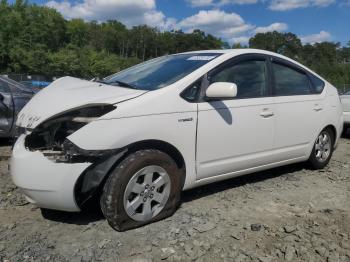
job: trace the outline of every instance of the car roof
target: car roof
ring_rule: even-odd
[[[327,81],[319,75],[308,68],[307,67],[292,59],[283,55],[269,51],[264,50],[260,49],[246,48],[238,48],[236,49],[226,49],[218,50],[220,49],[214,50],[204,50],[185,52],[181,54],[202,54],[200,53],[206,54],[210,53],[211,54],[215,53],[220,54],[229,55],[233,57],[236,56],[244,54],[261,54],[268,55],[283,59],[293,63],[300,66],[302,68],[312,73],[324,81]]]
[[[232,49],[212,50],[206,50],[192,51],[181,53],[182,54],[209,54],[207,53],[214,54],[223,54],[232,56],[237,56],[243,54],[261,54],[273,56],[286,60],[296,64],[304,68],[306,67],[302,65],[296,61],[280,54],[269,51],[259,49],[245,48],[238,48],[236,49]]]
[[[289,58],[280,54],[265,50],[260,49],[246,48],[238,48],[236,49],[226,49],[206,50],[202,50],[185,52],[181,53],[183,54],[194,54],[209,53],[226,54],[230,54],[233,56],[243,54],[262,54],[274,56],[293,61],[293,62],[297,62]]]
[[[246,48],[237,48],[233,49],[224,49],[206,50],[201,50],[184,52],[184,54],[197,53],[219,53],[224,54],[231,53],[235,54],[246,53],[254,53],[273,54],[277,54],[272,52],[260,49]]]

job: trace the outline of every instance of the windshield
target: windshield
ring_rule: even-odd
[[[33,91],[29,88],[20,83],[9,78],[8,77],[0,76],[0,80],[1,80],[12,86],[11,90],[12,88],[13,90],[13,87],[17,88],[22,91],[30,93],[33,93]]]
[[[153,90],[162,88],[179,80],[207,63],[220,55],[220,53],[193,53],[189,54],[182,54],[165,56],[150,60],[127,69],[108,77],[104,79],[104,83],[138,89],[145,90]]]

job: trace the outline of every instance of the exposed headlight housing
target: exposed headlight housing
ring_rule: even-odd
[[[73,143],[68,139],[66,139],[63,144],[63,148],[64,160],[66,162],[75,162],[73,163],[82,162],[93,162],[97,159],[101,159],[107,157],[108,157],[120,151],[120,149],[98,150],[87,150],[79,148],[78,146]]]
[[[55,159],[59,159],[56,157],[60,155],[64,156],[64,147],[63,145],[67,137],[89,123],[110,112],[117,108],[113,105],[107,104],[101,104],[97,105],[91,105],[78,108],[64,113],[47,120],[34,129],[26,138],[25,145],[28,149],[33,151],[36,150],[42,151],[45,156],[55,156]]]

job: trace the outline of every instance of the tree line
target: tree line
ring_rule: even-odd
[[[142,25],[129,28],[117,21],[109,21],[100,23],[96,21],[86,22],[80,19],[65,20],[60,13],[53,9],[28,3],[24,1],[18,0],[13,4],[9,4],[6,0],[1,0],[0,5],[0,73],[20,73],[41,74],[55,76],[70,75],[88,78],[105,76],[142,61],[162,55],[200,49],[219,49],[222,45],[222,40],[198,30],[188,34],[181,31],[162,32],[157,29]]]
[[[11,4],[4,0],[0,0],[0,73],[13,73],[36,74],[51,76],[58,76],[69,75],[86,78],[101,77],[108,75],[145,60],[167,54],[196,50],[230,48],[241,48],[242,46],[238,44],[231,46],[219,38],[196,29],[191,33],[185,33],[181,30],[163,31],[144,25],[136,26],[129,28],[115,20],[100,23],[96,21],[85,21],[81,19],[66,20],[60,13],[51,8],[34,4],[29,4],[23,0],[18,0]],[[291,33],[267,32],[269,33],[260,33],[251,38],[247,47],[258,48],[277,52],[292,58],[310,67],[336,85],[350,84],[350,44],[346,47],[341,47],[339,43],[327,42],[303,45],[298,37]]]

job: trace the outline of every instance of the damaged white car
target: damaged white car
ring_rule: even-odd
[[[312,168],[322,168],[328,163],[343,128],[342,109],[337,91],[333,86],[312,71],[292,60],[274,53],[250,49],[224,50],[192,52],[160,57],[127,69],[98,82],[88,81],[70,77],[61,78],[37,94],[20,113],[17,122],[19,137],[13,148],[11,171],[14,183],[21,189],[29,201],[42,208],[70,211],[80,211],[93,196],[98,196],[103,213],[112,227],[118,230],[124,230],[140,226],[172,215],[179,206],[181,191],[205,184],[241,175],[297,162],[308,161]]]

